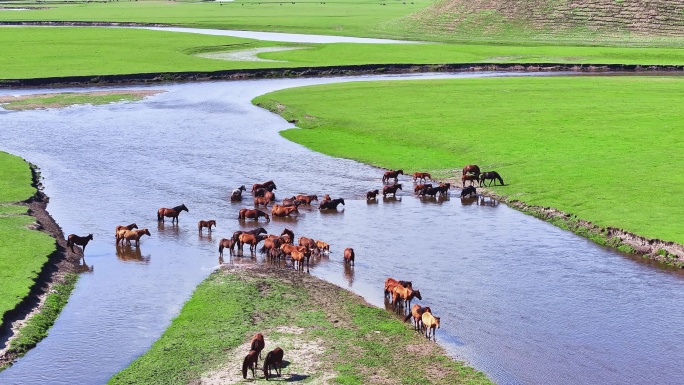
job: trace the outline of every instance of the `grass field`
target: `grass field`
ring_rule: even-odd
[[[249,350],[249,345],[245,345],[256,332],[264,334],[266,346],[263,356],[278,345],[285,351],[284,360],[290,363],[283,370],[283,378],[308,383],[367,384],[408,384],[490,384],[483,374],[445,357],[442,349],[428,341],[385,310],[368,306],[358,297],[338,287],[290,270],[243,269],[232,272],[215,272],[201,284],[163,335],[146,353],[110,380],[108,384],[178,384],[199,383],[200,378],[222,379],[221,383],[243,382],[240,371],[242,360]],[[262,372],[257,370],[257,379],[263,380]],[[421,350],[420,356],[415,353],[416,348]]]
[[[617,227],[645,236],[684,243],[684,236],[676,220],[684,215],[684,209],[678,202],[684,191],[684,141],[681,136],[684,114],[679,106],[684,88],[684,77],[553,77],[549,78],[521,78],[349,83],[284,90],[258,97],[253,102],[275,111],[304,128],[284,131],[282,136],[320,152],[393,169],[402,168],[406,171],[432,171],[443,177],[450,177],[465,164],[478,163],[484,171],[497,170],[508,185],[495,188],[496,193],[535,205],[556,208],[603,226]]]
[[[32,185],[32,178],[29,166],[23,159],[0,151],[0,167],[3,171],[0,175],[0,238],[0,319],[8,311],[14,309],[27,295],[43,265],[47,262],[48,257],[55,249],[55,240],[45,233],[29,229],[28,226],[34,223],[34,219],[27,215],[27,207],[22,205],[13,205],[13,203],[28,199],[36,192]]]

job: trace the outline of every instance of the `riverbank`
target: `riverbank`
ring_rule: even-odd
[[[289,382],[363,384],[409,383],[454,384],[487,384],[492,383],[482,373],[449,358],[440,346],[428,340],[391,312],[368,305],[361,297],[322,280],[292,269],[261,265],[238,265],[226,264],[200,284],[171,325],[146,353],[110,380],[109,384],[147,383],[174,384],[229,384],[243,382],[240,371],[242,360],[249,350],[249,341],[256,331],[264,334],[266,345],[264,354],[278,346],[283,349],[285,366],[282,379]],[[258,369],[256,379],[263,379],[263,373]],[[382,290],[382,278],[378,278],[378,290]]]
[[[12,232],[19,231],[21,237],[27,236],[31,238],[26,246],[21,245],[18,252],[16,248],[0,248],[0,263],[4,265],[8,261],[15,266],[17,260],[35,261],[37,265],[17,272],[19,276],[7,275],[8,279],[2,281],[3,288],[23,282],[18,278],[24,279],[29,275],[28,287],[24,288],[26,292],[14,306],[3,314],[0,335],[1,346],[0,353],[0,370],[10,365],[16,359],[35,346],[45,336],[66,303],[77,279],[81,255],[67,252],[65,239],[61,229],[47,211],[48,198],[41,190],[40,177],[35,167],[30,167],[32,183],[35,192],[32,197],[25,201],[16,203],[9,207],[26,207],[26,214],[30,217],[29,232],[38,234],[32,235],[26,234],[23,225],[13,230],[4,227],[3,235],[12,239]],[[20,178],[4,181],[5,184],[19,185],[23,183]],[[4,272],[10,272],[9,266]]]

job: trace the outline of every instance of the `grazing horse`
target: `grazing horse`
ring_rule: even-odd
[[[73,248],[74,245],[78,245],[83,247],[83,254],[87,245],[90,240],[93,240],[93,234],[88,234],[90,235],[82,237],[74,234],[70,234],[67,239],[67,247],[69,247],[73,254],[75,252]]]
[[[391,178],[395,179],[395,184],[398,180],[398,175],[404,175],[404,174],[403,170],[399,169],[401,170],[391,170],[384,173],[382,179],[383,183],[387,182]]]
[[[268,181],[260,184],[258,183],[253,185],[252,188],[251,192],[254,193],[259,189],[261,188],[266,189],[270,191],[277,189],[275,183],[271,180]]]
[[[115,236],[117,235],[120,230],[129,230],[138,229],[138,228],[137,224],[133,223],[126,226],[122,225],[117,226],[115,232]]]
[[[462,171],[462,175],[473,174],[471,175],[479,176],[480,172],[480,168],[476,165],[472,164],[473,165],[467,165],[463,167]]]
[[[276,372],[276,374],[279,378],[281,375],[282,363],[284,352],[281,348],[278,347],[268,353],[265,358],[263,367],[264,377],[268,380],[270,376],[272,367]]]
[[[425,181],[430,180],[432,179],[431,174],[426,172],[415,172],[413,175],[413,181],[416,182],[417,180],[421,180]]]
[[[246,191],[246,189],[244,185],[243,185],[238,188],[233,190],[231,194],[230,200],[233,201],[241,201],[242,199],[242,191]]]
[[[433,338],[436,342],[435,328],[440,328],[440,317],[433,316],[431,312],[424,312],[421,317],[422,327],[425,333],[426,338],[430,339],[430,335],[431,333]]]
[[[216,222],[215,220],[211,220],[207,221],[202,220],[198,222],[198,230],[201,234],[202,232],[204,227],[208,228],[208,232],[212,232],[212,226],[216,227]]]
[[[379,190],[377,188],[376,190],[368,191],[366,197],[367,200],[375,200],[378,194],[379,194]]]
[[[247,233],[239,234],[238,241],[238,247],[241,252],[245,243],[250,245],[250,251],[253,255],[256,251],[256,248],[259,242],[263,241],[267,237],[264,235],[255,235]]]
[[[253,219],[258,221],[259,216],[260,217],[264,217],[268,223],[269,221],[270,223],[270,217],[267,213],[257,209],[248,209],[244,208],[239,211],[239,214],[238,219],[241,220],[245,220],[246,218]]]
[[[255,376],[255,369],[258,365],[259,352],[255,350],[250,350],[246,357],[244,358],[242,368],[243,379],[247,379],[247,372],[249,368],[252,372],[254,380]]]
[[[393,196],[396,197],[396,191],[398,190],[402,190],[402,185],[400,184],[394,184],[396,185],[389,186],[385,186],[384,185],[382,195],[383,193],[383,198],[387,198],[385,197],[389,194],[395,195]]]
[[[236,243],[237,242],[232,239],[233,238],[229,239],[224,238],[219,241],[219,251],[221,259],[223,256],[223,249],[225,248],[229,248],[230,250],[230,255],[233,255],[234,251],[234,247]]]
[[[255,208],[259,206],[259,205],[263,205],[266,208],[271,201],[269,197],[261,197],[255,196],[254,199],[254,206]]]
[[[250,345],[250,349],[258,352],[259,359],[261,356],[261,352],[264,348],[265,347],[265,343],[263,334],[259,333],[258,333],[256,334],[255,334],[252,340]]]
[[[164,217],[172,217],[172,225],[174,221],[178,224],[178,218],[181,211],[189,212],[188,208],[183,204],[170,209],[168,208],[160,208],[157,215],[158,221],[164,222]]]
[[[136,230],[121,230],[117,235],[117,245],[119,241],[123,244],[124,239],[129,246],[131,244],[131,240],[134,240],[136,242],[136,246],[138,248],[140,239],[144,235],[152,236],[147,228]]]
[[[344,199],[342,198],[336,198],[338,199],[334,199],[327,201],[323,200],[320,204],[319,209],[337,209],[337,207],[340,203],[345,206]]]
[[[469,186],[462,189],[460,196],[462,198],[469,196],[477,195],[475,186]]]
[[[298,195],[297,194],[296,199],[302,202],[302,204],[310,205],[312,201],[317,201],[318,203],[318,199],[317,195]]]
[[[329,253],[330,251],[329,247],[330,248],[329,244],[320,240],[316,240],[316,245],[321,252],[325,252]]]
[[[466,181],[470,181],[472,185],[479,180],[479,176],[477,175],[463,174],[461,177],[462,183],[462,187],[465,187],[465,183]]]
[[[488,172],[483,172],[480,176],[479,180],[480,184],[481,187],[485,180],[489,180],[489,185],[487,186],[491,186],[491,183],[494,182],[495,187],[496,185],[496,180],[498,180],[501,185],[504,185],[504,182],[500,175],[495,171],[492,171]]]
[[[426,312],[431,312],[430,307],[422,307],[418,304],[414,304],[411,309],[411,312],[404,318],[404,322],[406,322],[412,318],[412,323],[414,326],[414,330],[422,330],[422,314]]]
[[[295,206],[287,207],[276,204],[272,207],[272,215],[275,217],[282,217],[289,216],[291,213],[296,212],[298,213],[298,209],[297,206]]]
[[[429,188],[434,186],[431,184],[418,184],[414,186],[414,193],[418,193],[425,188]]]
[[[281,238],[282,237],[286,235],[288,236],[289,240],[286,239],[285,243],[293,243],[295,238],[294,233],[292,230],[285,228],[284,229],[281,234]]]
[[[354,265],[355,263],[355,254],[353,248],[346,248],[344,251],[344,260],[345,264],[349,263],[347,264]]]

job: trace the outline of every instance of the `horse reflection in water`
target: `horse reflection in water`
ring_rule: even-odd
[[[344,277],[346,278],[349,287],[352,287],[354,282],[354,265],[344,263]]]
[[[94,271],[94,265],[87,265],[85,258],[84,256],[81,260],[82,263],[77,266],[76,267],[76,272],[79,273],[93,273]]]
[[[499,201],[491,197],[485,196],[479,196],[478,203],[478,205],[483,206],[496,207],[499,205]]]
[[[139,247],[134,248],[130,245],[126,245],[122,246],[118,245],[116,247],[116,254],[118,259],[122,261],[129,262],[135,262],[150,263],[150,256],[143,256]]]

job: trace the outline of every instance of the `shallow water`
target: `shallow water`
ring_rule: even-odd
[[[648,266],[492,201],[430,200],[421,201],[412,196],[408,177],[398,198],[368,204],[363,198],[366,191],[380,187],[382,170],[346,160],[327,157],[282,139],[276,132],[293,125],[249,103],[253,97],[283,87],[341,81],[336,79],[298,79],[184,84],[155,86],[169,91],[140,102],[100,106],[80,106],[48,111],[0,112],[0,149],[20,155],[40,166],[51,213],[66,233],[94,234],[85,259],[92,272],[83,274],[66,308],[44,341],[0,375],[0,384],[101,384],[144,352],[157,339],[201,280],[217,267],[217,241],[238,229],[257,226],[250,221],[242,225],[236,219],[238,209],[251,203],[231,204],[228,198],[233,187],[275,179],[278,199],[302,192],[345,197],[346,205],[331,213],[304,208],[296,219],[275,219],[265,226],[271,233],[280,233],[284,227],[331,244],[332,255],[317,262],[310,273],[355,291],[375,305],[383,307],[382,283],[387,276],[412,280],[443,324],[436,337],[452,355],[472,364],[500,384],[656,383],[679,384],[684,377],[683,312],[678,310],[684,294],[682,274]],[[143,237],[140,248],[118,249],[114,246],[114,226],[132,222],[151,229],[152,237]],[[185,203],[190,211],[181,213],[179,226],[157,225],[156,208],[173,206]],[[218,227],[211,236],[198,236],[196,225],[200,219],[217,219]],[[354,269],[343,266],[341,252],[346,247],[354,247],[358,257]],[[11,90],[2,94],[42,93],[55,90]],[[233,263],[255,263],[249,258],[234,258]],[[459,77],[490,76],[497,74],[466,74]]]

